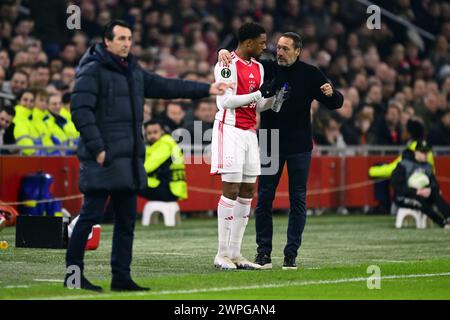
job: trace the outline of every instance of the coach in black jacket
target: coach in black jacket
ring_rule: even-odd
[[[296,256],[301,244],[301,239],[306,221],[306,189],[313,145],[310,107],[313,100],[317,100],[329,109],[339,109],[343,103],[343,97],[341,93],[334,89],[329,81],[320,70],[316,67],[299,60],[302,46],[302,39],[297,33],[289,32],[281,36],[277,44],[277,63],[263,63],[267,78],[275,77],[276,86],[279,87],[285,83],[289,83],[290,94],[278,113],[271,110],[261,113],[261,129],[279,129],[279,156],[270,151],[270,138],[267,148],[273,161],[278,161],[278,171],[274,174],[264,174],[264,164],[258,183],[258,201],[255,213],[257,251],[256,262],[264,267],[271,268],[272,239],[273,235],[272,205],[285,162],[288,170],[290,208],[287,235],[287,241],[284,251],[284,258],[283,269],[297,269]]]
[[[339,109],[343,103],[343,97],[341,93],[334,89],[322,72],[316,67],[299,60],[302,46],[302,40],[299,34],[288,32],[282,35],[278,41],[277,48],[277,61],[261,61],[265,71],[265,81],[275,79],[274,84],[275,90],[287,83],[290,88],[290,93],[287,99],[283,102],[280,112],[269,110],[261,113],[261,129],[268,130],[268,140],[267,145],[259,144],[262,151],[261,159],[262,173],[258,181],[258,201],[255,213],[257,252],[255,263],[261,265],[262,269],[272,269],[271,255],[273,234],[272,205],[285,162],[288,168],[290,208],[286,245],[284,249],[284,260],[283,269],[297,269],[296,258],[306,220],[306,188],[313,145],[312,138],[312,130],[310,110],[312,101],[316,99],[329,109]],[[275,154],[270,148],[271,144],[271,133],[279,132],[279,153]],[[219,55],[219,60],[225,63],[231,61],[226,58],[227,52],[220,50]],[[271,162],[268,166],[264,164],[265,153],[265,149],[270,154]],[[275,173],[270,169],[275,163],[277,169]]]
[[[136,195],[138,190],[145,188],[147,179],[144,165],[145,149],[142,134],[143,110],[144,98],[189,98],[193,99],[205,97],[211,94],[222,94],[228,86],[222,83],[216,83],[212,85],[180,80],[168,79],[143,71],[130,53],[132,34],[130,26],[121,21],[114,21],[106,25],[102,44],[97,44],[89,48],[80,62],[74,89],[71,99],[71,111],[73,120],[81,135],[77,153],[80,160],[80,173],[79,188],[84,194],[84,200],[79,219],[73,231],[67,250],[66,261],[68,269],[64,285],[98,291],[103,289],[90,283],[83,275],[83,259],[85,245],[92,226],[101,222],[105,201],[110,195],[115,214],[115,221],[111,259],[112,275],[111,289],[119,291],[135,291],[148,289],[137,286],[131,278],[130,269],[136,212]],[[78,279],[76,271],[73,275],[74,266],[79,268]]]

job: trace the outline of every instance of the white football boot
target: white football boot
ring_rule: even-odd
[[[253,270],[257,270],[261,269],[261,266],[258,264],[254,263],[250,261],[244,257],[240,255],[240,256],[234,259],[231,259],[232,262],[236,265],[237,269]]]
[[[216,255],[216,256],[214,260],[214,266],[219,269],[222,270],[233,270],[237,269],[237,266],[228,258],[229,257]]]

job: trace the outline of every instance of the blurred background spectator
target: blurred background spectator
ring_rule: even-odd
[[[141,0],[78,0],[74,1],[56,0],[37,1],[25,0],[3,0],[0,4],[0,108],[18,106],[21,93],[24,89],[46,90],[48,95],[62,96],[63,111],[69,114],[68,105],[78,62],[89,45],[100,40],[103,26],[111,19],[122,18],[134,27],[134,44],[133,53],[144,68],[165,76],[208,82],[213,82],[213,70],[219,48],[233,49],[236,45],[235,32],[243,22],[252,21],[260,22],[268,32],[268,49],[263,58],[274,57],[277,39],[283,31],[297,31],[304,37],[304,47],[301,57],[304,61],[317,65],[345,95],[344,108],[331,112],[317,104],[315,108],[314,135],[316,144],[337,145],[363,145],[371,144],[402,145],[406,143],[406,122],[414,115],[423,119],[426,133],[430,132],[429,141],[431,145],[449,145],[450,115],[450,57],[449,52],[450,30],[450,5],[444,1],[419,1],[401,0],[373,2],[422,29],[431,36],[425,36],[416,29],[408,28],[382,15],[380,30],[368,30],[366,8],[356,0],[291,0],[287,1],[267,0]],[[145,120],[158,119],[170,132],[180,127],[193,131],[193,120],[202,120],[202,133],[211,127],[215,110],[214,101],[191,103],[176,101],[165,104],[157,100],[148,100],[145,109]],[[70,3],[81,7],[81,30],[66,29],[67,7]]]

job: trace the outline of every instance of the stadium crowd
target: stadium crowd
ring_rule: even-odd
[[[26,145],[76,145],[78,136],[70,117],[70,94],[73,88],[78,62],[90,44],[101,40],[102,29],[112,18],[124,19],[134,27],[132,52],[143,67],[164,76],[209,82],[214,82],[213,68],[220,48],[233,49],[236,45],[235,33],[243,22],[256,21],[263,25],[268,35],[268,49],[263,58],[270,59],[275,54],[277,38],[285,31],[296,31],[302,35],[304,43],[301,59],[318,66],[344,95],[344,106],[336,111],[329,111],[316,101],[313,105],[314,141],[316,145],[404,145],[407,139],[406,124],[411,117],[423,120],[430,145],[450,146],[450,3],[443,1],[412,1],[408,0],[376,1],[384,8],[428,32],[434,38],[421,37],[413,28],[408,28],[383,16],[380,29],[371,30],[367,26],[367,7],[354,0],[238,0],[232,1],[208,0],[82,0],[78,1],[48,0],[44,1],[4,0],[0,5],[0,143]],[[194,132],[193,120],[201,120],[203,131],[212,128],[216,108],[214,100],[203,100],[192,103],[182,100],[166,102],[159,100],[146,100],[144,120],[159,118],[170,132],[180,127]],[[81,7],[81,30],[70,30],[65,27],[69,15],[65,12],[69,3]],[[36,154],[35,150],[29,149],[24,154]],[[4,118],[13,118],[11,126]]]

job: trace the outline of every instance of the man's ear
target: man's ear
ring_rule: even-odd
[[[301,53],[301,48],[299,48],[295,49],[295,50],[297,57],[299,57]]]

